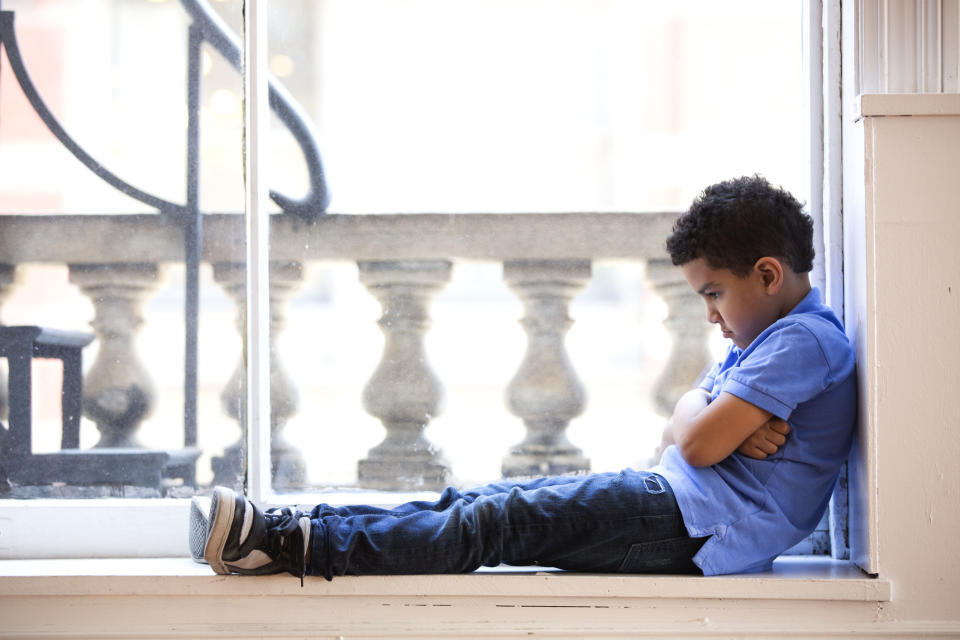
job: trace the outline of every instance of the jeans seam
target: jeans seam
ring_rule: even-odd
[[[588,524],[613,524],[630,522],[638,520],[669,519],[675,519],[674,514],[659,514],[647,515],[637,514],[639,515],[628,516],[624,518],[606,518],[602,519],[588,518],[577,518],[573,520],[556,520],[550,523],[522,523],[518,524],[510,523],[502,525],[504,529],[510,529],[514,530],[522,528],[540,528],[544,527],[555,528],[558,523],[575,523],[584,522]]]

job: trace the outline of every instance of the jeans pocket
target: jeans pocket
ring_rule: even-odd
[[[699,568],[692,562],[692,558],[702,546],[707,538],[692,538],[688,536],[679,537],[653,541],[631,545],[618,570],[621,573],[700,573]]]

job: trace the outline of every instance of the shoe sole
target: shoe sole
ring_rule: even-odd
[[[206,561],[217,574],[226,575],[232,572],[226,566],[222,559],[223,550],[233,524],[235,505],[235,494],[232,490],[222,487],[215,487],[211,502],[207,536],[203,554]]]

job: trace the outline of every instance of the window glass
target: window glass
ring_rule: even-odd
[[[562,449],[570,442],[580,469],[607,470],[650,463],[665,414],[656,392],[676,338],[664,327],[670,279],[639,255],[613,260],[588,255],[589,272],[583,279],[568,272],[556,276],[571,288],[570,327],[556,330],[554,351],[530,354],[529,305],[548,289],[549,278],[520,286],[502,247],[480,233],[452,238],[437,232],[471,214],[585,212],[587,229],[603,228],[591,214],[680,212],[705,185],[730,177],[758,172],[806,199],[809,161],[801,41],[802,5],[798,2],[670,2],[543,0],[466,2],[443,0],[301,0],[269,5],[269,69],[307,115],[322,154],[331,197],[328,213],[376,217],[381,230],[363,238],[342,235],[354,253],[324,244],[321,231],[300,227],[301,240],[271,246],[273,259],[297,261],[303,269],[284,284],[275,273],[274,344],[274,422],[284,446],[299,452],[305,471],[292,486],[409,489],[436,487],[435,465],[446,465],[451,480],[466,485],[501,477],[518,444],[531,438],[536,409],[514,407],[526,391],[550,397],[526,361],[528,357],[553,359],[550,372],[576,396],[574,378],[582,384],[582,400],[546,400],[540,411],[578,414],[569,421],[554,419],[550,447]],[[272,186],[292,195],[310,191],[301,147],[288,128],[274,116],[268,170]],[[698,306],[685,307],[683,321],[697,342],[704,315]],[[395,249],[409,236],[435,238],[419,255]],[[539,237],[533,255],[570,232],[565,222]],[[702,351],[683,346],[688,382],[693,383]],[[399,217],[440,212],[435,229]],[[661,258],[663,229],[651,219],[636,233],[655,234]],[[725,347],[716,331],[703,340],[715,356]],[[422,324],[401,316],[413,304],[424,318]],[[517,220],[514,235],[531,234],[529,222]],[[548,463],[530,472],[568,471]],[[561,311],[534,322],[563,322]]]
[[[464,484],[494,479],[538,422],[536,408],[522,407],[525,387],[536,386],[528,358],[547,358],[574,392],[539,412],[572,414],[552,443],[573,442],[571,456],[597,470],[646,465],[653,455],[664,413],[653,392],[676,339],[662,324],[669,311],[664,279],[644,256],[561,255],[546,264],[518,264],[477,234],[452,241],[428,224],[396,227],[390,214],[445,213],[449,225],[470,214],[582,212],[589,233],[610,233],[593,214],[652,214],[636,233],[663,236],[654,214],[681,211],[703,185],[754,171],[806,198],[808,157],[802,79],[801,2],[611,1],[286,0],[269,4],[269,60],[274,96],[266,172],[274,192],[272,223],[282,240],[270,246],[273,458],[276,488],[432,488],[439,477]],[[132,197],[80,163],[38,118],[5,57],[0,65],[0,256],[0,318],[5,326],[27,325],[95,334],[83,352],[86,406],[77,445],[88,451],[110,430],[110,446],[162,452],[184,466],[162,464],[160,487],[143,490],[90,477],[46,482],[43,495],[92,495],[81,486],[123,495],[186,495],[193,491],[177,474],[194,468],[199,486],[242,483],[240,310],[243,304],[242,82],[220,39],[206,32],[198,53],[197,172],[189,160],[190,24],[224,30],[237,43],[243,14],[241,1],[5,0],[1,8],[14,13],[18,49],[37,91],[76,144],[113,175],[155,199]],[[63,445],[59,404],[60,365],[36,364],[30,454],[56,453]],[[202,233],[207,251],[198,264],[197,365],[191,364],[187,260],[191,197],[204,217]],[[380,215],[361,241],[345,232],[351,251],[322,243],[337,216]],[[518,220],[514,237],[535,236],[533,255],[580,228],[568,221],[539,236]],[[425,238],[430,252],[400,257],[393,235]],[[423,454],[435,475],[407,482],[403,465]],[[547,350],[529,355],[537,322],[554,326]],[[193,375],[196,379],[196,432],[184,424]],[[383,466],[379,453],[404,463]],[[553,311],[536,307],[545,295]]]
[[[706,185],[734,175],[758,173],[806,198],[808,162],[801,39],[802,3],[754,0],[651,2],[627,0],[487,0],[480,2],[437,0],[293,0],[272,4],[270,68],[308,111],[321,140],[333,195],[332,210],[354,213],[389,212],[680,211]],[[303,189],[303,167],[294,146],[281,141],[270,167],[275,183]]]
[[[237,329],[243,261],[241,115],[242,80],[238,71],[205,37],[192,46],[190,26],[201,22],[180,3],[115,0],[3,1],[5,25],[0,75],[0,313],[5,348],[15,349],[25,340],[56,345],[31,362],[32,390],[19,386],[5,399],[2,417],[4,497],[148,497],[190,495],[193,482],[238,485],[242,466],[239,377],[232,377],[241,360],[241,341]],[[82,374],[75,374],[60,359],[48,357],[59,347],[82,354]],[[76,435],[59,401],[65,385],[69,401],[83,406]],[[2,388],[26,365],[14,355],[3,360]],[[219,223],[198,224],[198,213],[224,213]],[[39,337],[17,336],[15,326],[44,328]],[[193,110],[189,98],[191,77],[200,91]],[[25,421],[19,412],[24,405],[33,410]],[[205,233],[208,252],[198,253]]]

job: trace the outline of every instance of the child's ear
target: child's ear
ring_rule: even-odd
[[[768,294],[776,294],[782,286],[784,278],[784,270],[780,261],[772,257],[762,257],[755,263],[754,270],[760,277],[763,284],[764,288]]]

